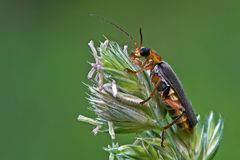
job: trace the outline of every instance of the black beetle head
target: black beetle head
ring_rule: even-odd
[[[144,48],[144,47],[140,49],[140,55],[144,57],[146,57],[150,55],[150,49],[148,48]]]

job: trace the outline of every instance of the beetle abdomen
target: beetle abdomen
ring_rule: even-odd
[[[192,105],[185,93],[182,85],[176,74],[168,63],[164,61],[160,62],[162,63],[157,64],[151,72],[151,76],[159,77],[163,83],[160,83],[160,87],[159,85],[158,90],[160,93],[162,98],[166,103],[166,105],[170,106],[172,109],[177,110],[184,111],[184,113],[183,117],[185,116],[188,122],[190,127],[188,128],[193,128],[197,123],[197,119],[192,107]],[[166,86],[168,86],[167,88],[166,90]]]
[[[181,116],[181,117],[176,123],[178,127],[184,130],[186,130],[191,131],[194,126],[195,126],[197,122],[196,117],[192,109],[192,107],[183,90],[181,83],[176,76],[174,72],[167,63],[163,63],[166,66],[162,67],[163,64],[157,64],[151,72],[152,81],[154,84],[158,84],[156,83],[159,79],[161,80],[159,86],[158,85],[158,90],[163,101],[167,106],[167,109],[170,116],[173,120]],[[171,74],[171,76],[167,76],[165,75],[166,73],[162,70],[168,70],[167,74]]]
[[[176,123],[176,124],[180,129],[190,131],[192,130],[192,128],[189,124],[188,118],[187,117],[182,111],[173,109],[172,107],[168,106],[166,107],[169,114],[169,115],[172,119],[173,120],[182,115],[182,116]]]

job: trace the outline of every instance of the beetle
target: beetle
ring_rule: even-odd
[[[170,65],[165,61],[162,58],[157,52],[150,48],[143,47],[142,42],[143,44],[143,40],[142,31],[140,27],[140,44],[138,45],[134,40],[130,34],[129,34],[119,26],[104,18],[99,16],[96,17],[114,26],[121,31],[127,35],[130,39],[130,40],[134,41],[135,50],[130,54],[130,58],[134,64],[140,67],[140,69],[136,71],[127,68],[126,71],[132,74],[138,74],[146,70],[150,70],[150,75],[151,81],[154,85],[154,88],[148,98],[139,104],[143,104],[150,100],[154,95],[158,92],[163,102],[166,106],[166,109],[173,121],[167,125],[163,127],[161,138],[162,138],[161,145],[163,147],[164,134],[166,129],[170,128],[172,125],[177,124],[178,127],[190,134],[198,122],[197,118],[193,110],[192,104],[186,95],[181,82],[176,74]],[[143,63],[140,59],[142,57],[146,59]]]
[[[151,81],[154,85],[154,88],[149,97],[145,100],[139,103],[143,104],[150,100],[155,94],[157,91],[160,95],[161,99],[166,106],[166,108],[170,116],[173,120],[172,122],[163,128],[162,135],[162,139],[164,136],[164,131],[170,127],[175,124],[183,130],[187,132],[191,132],[197,123],[197,118],[193,110],[192,104],[186,95],[181,82],[176,74],[172,68],[167,62],[163,60],[159,54],[155,51],[150,48],[142,47],[142,40],[143,42],[141,27],[140,30],[140,46],[135,48],[135,50],[131,53],[130,57],[134,64],[138,65],[140,68],[137,72],[129,69],[125,69],[130,73],[136,74],[142,72],[146,70],[150,70],[150,75]],[[146,60],[142,63],[139,57],[144,57]],[[162,144],[163,146],[163,139]]]

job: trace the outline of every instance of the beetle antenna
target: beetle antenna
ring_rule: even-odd
[[[136,47],[136,42],[134,40],[133,36],[131,35],[126,31],[122,28],[116,24],[105,18],[101,16],[94,14],[90,14],[90,16],[93,16],[103,21],[104,22],[105,22],[115,27],[129,37],[130,39],[134,44]]]
[[[143,38],[141,26],[139,30],[140,34],[140,49],[143,43]]]

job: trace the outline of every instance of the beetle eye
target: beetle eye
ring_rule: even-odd
[[[150,49],[148,48],[141,48],[140,53],[141,56],[146,57],[150,54]]]

